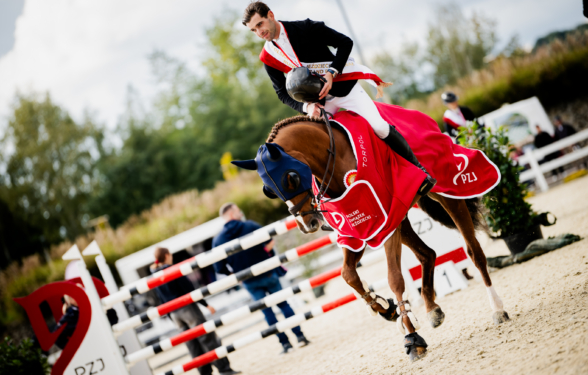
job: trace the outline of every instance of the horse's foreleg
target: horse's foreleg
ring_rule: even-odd
[[[423,338],[415,332],[420,326],[416,317],[411,310],[408,300],[408,294],[405,290],[405,286],[401,268],[401,247],[402,241],[401,228],[397,228],[399,229],[386,241],[385,246],[388,270],[388,279],[390,287],[395,297],[398,307],[397,311],[400,315],[397,321],[397,326],[400,332],[405,335],[404,344],[406,352],[412,361],[422,358],[426,355],[426,349],[427,345]]]
[[[434,273],[436,257],[436,253],[424,243],[418,235],[414,231],[408,219],[404,218],[401,227],[402,243],[409,247],[413,252],[421,264],[422,270],[422,285],[421,294],[424,301],[429,321],[433,328],[437,328],[443,323],[445,315],[439,306],[435,302],[434,277]]]
[[[372,315],[377,315],[379,312],[386,320],[392,320],[394,313],[394,305],[390,306],[390,303],[383,298],[377,295],[373,292],[369,290],[367,281],[361,280],[357,272],[357,266],[364,252],[363,250],[360,252],[355,252],[348,250],[350,249],[343,248],[344,258],[341,274],[343,279],[365,300],[368,305],[369,310]]]
[[[467,252],[476,267],[479,271],[486,287],[490,302],[491,307],[494,312],[493,317],[495,324],[500,324],[509,320],[509,316],[504,310],[502,301],[494,289],[487,267],[487,263],[485,255],[478,241],[475,236],[475,229],[471,217],[464,200],[460,199],[452,199],[439,196],[434,197],[439,201],[451,217],[464,238],[467,246]]]

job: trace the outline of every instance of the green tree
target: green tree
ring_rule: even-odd
[[[118,225],[131,215],[138,213],[171,194],[195,188],[200,189],[210,188],[223,177],[219,159],[228,150],[237,159],[251,158],[264,141],[274,123],[296,113],[279,101],[258,57],[263,44],[248,30],[236,22],[236,16],[232,15],[217,21],[207,32],[208,41],[206,47],[209,55],[205,58],[202,75],[188,70],[185,64],[161,51],[154,51],[149,58],[159,90],[151,110],[144,112],[140,111],[136,100],[130,100],[127,111],[119,130],[124,142],[122,149],[104,160],[100,168],[105,177],[106,187],[92,202],[92,210],[95,215],[108,214],[112,225]]]
[[[81,124],[76,124],[66,112],[52,102],[48,94],[41,100],[34,96],[18,95],[15,107],[4,136],[0,141],[0,146],[7,151],[0,156],[0,162],[7,169],[0,177],[0,197],[8,206],[11,212],[35,228],[41,228],[45,243],[57,243],[66,238],[73,239],[84,231],[83,222],[87,207],[87,202],[98,180],[95,165],[103,150],[102,146],[103,132],[88,118]]]
[[[377,55],[373,61],[376,71],[386,79],[395,83],[385,90],[395,104],[403,104],[409,100],[423,98],[432,92],[450,84],[454,84],[458,79],[484,67],[486,63],[487,58],[494,49],[497,42],[496,31],[496,22],[477,13],[473,13],[470,17],[465,17],[459,6],[454,3],[439,5],[435,11],[436,17],[428,26],[428,37],[423,47],[416,42],[404,41],[399,51],[395,54],[385,51]],[[508,56],[522,53],[515,36],[501,54]]]
[[[423,61],[422,50],[416,42],[405,41],[402,46],[400,52],[394,56],[386,51],[377,55],[374,59],[374,67],[377,72],[382,72],[386,80],[394,83],[393,85],[385,89],[394,104],[403,104],[410,99],[414,99],[426,96],[429,91],[426,77],[422,74],[422,63]]]
[[[496,21],[474,12],[470,18],[465,17],[457,4],[450,3],[438,6],[435,13],[437,17],[435,21],[429,25],[425,61],[433,66],[432,80],[436,89],[440,88],[446,85],[455,83],[459,78],[469,74],[485,66],[485,59],[493,50],[497,42],[496,29]]]

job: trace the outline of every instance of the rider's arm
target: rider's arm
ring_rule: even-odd
[[[334,60],[330,66],[338,71],[338,73],[342,73],[353,47],[353,42],[351,38],[330,28],[323,22],[312,21],[308,19],[306,20],[307,26],[307,35],[318,40],[323,42],[327,45],[336,48],[337,50]]]
[[[284,73],[274,68],[264,64],[264,67],[270,78],[272,82],[275,91],[279,99],[285,104],[297,111],[301,113],[305,113],[303,110],[303,103],[298,102],[290,97],[287,92],[286,87],[286,78]]]

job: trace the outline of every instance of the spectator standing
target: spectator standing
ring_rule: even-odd
[[[444,121],[446,131],[451,137],[456,138],[458,133],[458,128],[466,125],[466,121],[473,121],[475,117],[472,111],[467,107],[463,106],[459,106],[458,101],[459,99],[457,95],[450,91],[442,93],[441,97],[443,102],[448,108],[445,112],[443,118],[443,123]]]
[[[543,131],[539,125],[536,126],[537,133],[534,138],[534,144],[537,149],[544,147],[556,141],[549,133]],[[545,156],[543,160],[539,163],[544,163],[548,161],[552,160],[560,156],[560,152],[555,152]]]
[[[184,331],[194,327],[205,322],[206,320],[202,312],[195,303],[189,305],[170,313],[171,318],[180,330]],[[182,276],[156,288],[156,292],[163,304],[193,291],[194,287],[187,277]],[[221,344],[215,332],[212,332],[187,342],[186,342],[190,355],[194,358],[219,347]],[[154,254],[156,261],[150,268],[152,274],[169,267],[173,264],[173,259],[171,254],[167,248],[158,247]],[[217,360],[211,363],[216,367],[221,375],[233,375],[240,374],[240,371],[234,371],[230,366],[229,360],[225,357]],[[208,364],[197,369],[201,375],[212,375],[212,366]],[[207,304],[206,300],[200,300],[199,303],[207,308],[211,314],[215,314],[215,309]]]
[[[568,124],[563,122],[560,116],[555,116],[554,119],[554,124],[556,128],[555,131],[555,139],[558,140],[568,137],[576,133],[576,131],[572,126]]]
[[[219,246],[234,239],[242,237],[262,227],[257,223],[252,221],[243,221],[244,215],[235,203],[226,203],[220,209],[219,214],[226,222],[222,230],[213,240],[213,247]],[[271,240],[253,247],[245,251],[234,254],[214,265],[217,273],[229,275],[241,271],[269,258],[275,241]],[[255,301],[263,299],[267,295],[275,293],[282,289],[278,276],[274,269],[265,273],[243,281],[244,286]],[[285,354],[294,349],[286,334],[282,332],[277,335],[283,348],[281,354]],[[301,330],[299,326],[292,329],[298,340],[299,346],[305,346],[310,343]],[[271,307],[262,310],[268,325],[277,324],[277,319]],[[286,301],[277,304],[286,318],[292,317],[295,313]]]

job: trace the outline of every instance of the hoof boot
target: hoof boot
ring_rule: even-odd
[[[505,311],[497,311],[493,313],[492,317],[495,325],[499,325],[506,322],[510,320],[510,319],[507,312]]]
[[[387,299],[389,306],[386,311],[387,312],[383,313],[379,312],[378,314],[386,320],[396,322],[399,315],[396,311],[396,307],[397,307],[392,299]]]
[[[430,324],[433,328],[437,328],[443,323],[445,318],[445,314],[441,309],[440,307],[436,307],[431,311],[427,314]]]
[[[427,353],[427,344],[423,338],[415,332],[409,334],[405,336],[404,342],[404,346],[407,354],[409,355],[409,359],[413,362],[417,360],[421,359],[425,357]]]

